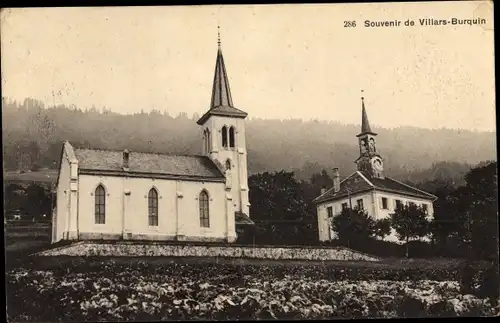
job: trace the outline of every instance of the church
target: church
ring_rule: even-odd
[[[56,189],[57,198],[52,223],[52,243],[64,240],[80,240],[111,239],[164,241],[168,240],[191,241],[219,241],[234,242],[237,237],[237,226],[254,224],[249,217],[249,204],[246,143],[245,138],[245,120],[247,113],[234,107],[219,39],[210,108],[197,122],[200,127],[202,154],[189,156],[139,152],[126,150],[121,151],[74,148],[67,140],[63,145]]]
[[[338,167],[333,169],[333,187],[324,191],[314,201],[317,208],[319,241],[326,241],[336,239],[336,234],[331,227],[331,220],[335,215],[340,214],[343,209],[350,208],[356,208],[364,210],[369,216],[376,220],[388,218],[398,206],[411,203],[422,206],[430,219],[434,215],[433,202],[438,198],[433,195],[386,176],[385,176],[382,157],[377,151],[375,138],[377,134],[372,131],[368,120],[363,97],[362,98],[362,119],[361,132],[357,135],[359,148],[359,158],[355,161],[358,169],[341,181]],[[397,238],[394,231],[385,240],[397,242]]]

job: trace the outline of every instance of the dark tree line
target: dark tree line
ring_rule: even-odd
[[[47,108],[40,102],[31,98],[19,103],[2,97],[3,143],[5,168],[11,170],[45,168],[57,168],[62,142],[68,140],[78,147],[86,147],[187,154],[199,154],[201,150],[201,133],[195,122],[200,115],[189,116],[184,113],[174,117],[163,111],[155,110],[128,115],[114,113],[104,107],[94,107],[87,109],[61,105]],[[359,130],[358,125],[344,125],[332,122],[292,120],[265,120],[249,117],[246,126],[249,172],[253,174],[279,170],[292,171],[299,180],[309,180],[313,174],[339,166],[344,176],[356,170],[353,161],[357,158],[358,150],[355,136]],[[401,180],[409,180],[415,183],[424,181],[431,177],[451,178],[451,183],[460,179],[470,164],[495,157],[495,132],[482,133],[441,129],[434,130],[403,127],[395,129],[377,129],[379,136],[378,147],[386,160],[385,167],[391,175]],[[451,160],[456,162],[440,162],[445,160]],[[463,142],[469,143],[464,147]]]

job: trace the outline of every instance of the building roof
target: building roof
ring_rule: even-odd
[[[384,179],[372,177],[366,172],[357,171],[344,179],[340,184],[340,191],[334,192],[332,187],[314,200],[315,203],[319,203],[327,201],[331,201],[344,198],[350,195],[375,190],[419,198],[431,200],[435,200],[437,197],[431,194],[418,189],[388,177],[382,178]]]
[[[225,181],[225,176],[215,163],[209,158],[205,156],[174,155],[168,154],[136,152],[129,152],[129,167],[125,170],[123,167],[123,151],[91,149],[74,149],[74,153],[78,162],[78,168],[80,173],[90,173],[131,176],[142,177],[170,177],[186,179],[214,180],[221,181]]]
[[[240,225],[252,225],[256,224],[249,218],[249,216],[242,212],[238,211],[236,212],[235,213],[235,224]]]
[[[361,133],[356,136],[360,136],[364,134],[374,134],[376,133],[372,132],[368,119],[366,111],[364,102],[364,98],[362,96],[362,118]]]
[[[247,113],[234,107],[233,103],[227,74],[224,62],[222,51],[219,44],[216,61],[211,101],[210,109],[196,122],[201,125],[212,115],[224,116],[240,118],[246,118]]]

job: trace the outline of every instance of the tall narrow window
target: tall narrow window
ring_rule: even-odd
[[[206,153],[208,153],[207,145],[208,141],[207,129],[206,128],[203,132],[203,140],[204,140],[203,142],[204,146],[203,147],[203,151]]]
[[[206,136],[206,152],[209,153],[211,152],[211,134],[209,129],[207,129]]]
[[[403,205],[402,204],[401,200],[395,200],[395,208],[397,209],[402,208]]]
[[[225,164],[226,171],[227,170],[231,170],[231,163],[230,159],[228,159]]]
[[[223,126],[221,132],[222,130],[222,146],[227,148],[228,144],[227,131],[227,127],[225,126]]]
[[[332,224],[333,212],[333,207],[329,206],[331,207],[327,207],[327,213],[328,219],[327,217],[328,233],[328,239],[331,240],[332,240],[333,237],[332,232],[332,228],[333,222]]]
[[[388,199],[384,197],[381,198],[382,203],[381,207],[383,208],[381,209],[388,209]]]
[[[331,206],[327,208],[327,210],[328,218],[332,218],[333,216],[333,209]]]
[[[207,229],[210,225],[209,220],[209,197],[207,192],[203,190],[200,194],[199,199],[200,219],[200,223],[201,227],[207,227]]]
[[[100,185],[95,189],[95,223],[98,224],[105,224],[105,199],[106,199],[104,186]]]
[[[233,148],[235,147],[235,131],[234,127],[230,127],[229,132],[229,145],[232,149]]]
[[[348,207],[348,203],[342,203],[342,210],[346,210]]]
[[[158,226],[158,194],[156,190],[157,189],[152,188],[149,192],[148,197],[148,220],[149,226]]]
[[[363,200],[364,199],[358,199],[357,202],[357,206],[359,210],[363,210],[364,209]]]

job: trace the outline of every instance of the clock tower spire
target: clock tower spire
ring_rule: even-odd
[[[384,178],[383,171],[383,160],[377,151],[375,137],[378,135],[372,131],[368,119],[365,106],[364,97],[361,97],[362,105],[362,117],[361,132],[357,135],[360,152],[360,157],[355,161],[358,171],[362,171],[366,173],[371,177],[378,178]]]

